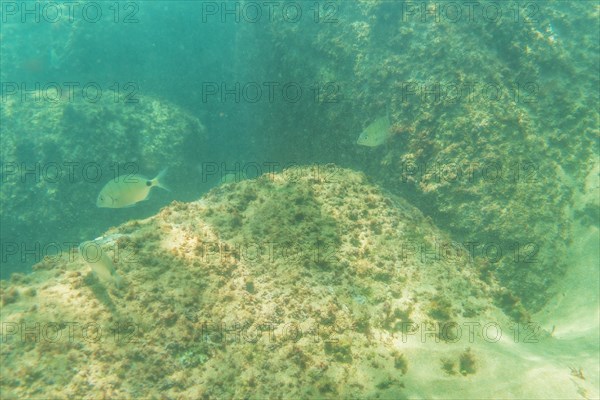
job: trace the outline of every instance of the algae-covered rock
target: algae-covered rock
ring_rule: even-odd
[[[271,135],[274,156],[281,154],[303,160],[305,154],[361,169],[392,192],[402,194],[460,242],[501,247],[504,257],[491,265],[489,270],[532,311],[538,310],[555,294],[552,288],[564,275],[570,264],[567,248],[573,241],[574,219],[584,218],[598,226],[597,206],[589,205],[573,212],[574,196],[590,171],[599,151],[597,69],[600,39],[596,25],[599,11],[588,3],[570,1],[535,4],[535,18],[513,19],[520,12],[498,5],[497,18],[488,19],[478,10],[470,10],[463,4],[360,1],[328,3],[315,11],[319,24],[309,18],[294,24],[275,20],[267,34],[254,39],[264,41],[264,55],[274,74],[284,74],[289,81],[319,81],[316,101],[288,112],[289,103],[274,104],[273,118],[264,122],[265,135]],[[375,149],[355,145],[362,129],[386,108],[389,112],[391,137]],[[304,132],[311,132],[311,143],[306,143]],[[298,120],[316,122],[299,125]]]
[[[497,284],[480,280],[477,267],[467,255],[442,251],[449,239],[414,207],[370,184],[364,175],[330,165],[322,175],[323,168],[303,167],[215,188],[201,199],[191,203],[174,202],[149,219],[128,222],[106,233],[100,247],[111,257],[124,284],[117,288],[92,278],[89,267],[76,251],[36,265],[31,275],[2,283],[2,293],[34,293],[11,297],[2,308],[3,337],[0,382],[3,396],[18,398],[86,397],[97,398],[205,398],[220,397],[269,398],[434,398],[451,392],[464,397],[478,397],[495,382],[511,382],[515,391],[530,397],[547,389],[547,385],[533,385],[525,373],[533,369],[552,374],[555,393],[572,394],[576,390],[567,369],[554,369],[554,361],[530,355],[536,350],[520,343],[522,332],[515,334],[509,319],[493,304]]]

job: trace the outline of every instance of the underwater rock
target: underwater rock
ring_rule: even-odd
[[[569,244],[574,240],[573,207],[576,217],[598,226],[598,206],[581,207],[572,200],[600,151],[598,137],[598,94],[596,77],[600,42],[597,30],[576,29],[597,24],[597,11],[584,3],[571,1],[547,7],[534,23],[513,25],[501,23],[492,28],[484,19],[444,18],[444,6],[433,7],[441,18],[426,21],[425,9],[387,1],[360,1],[346,7],[332,7],[331,24],[325,27],[305,20],[295,24],[275,23],[270,35],[252,36],[252,40],[263,40],[262,54],[273,75],[286,71],[289,78],[308,81],[319,75],[332,85],[323,85],[320,100],[337,104],[328,108],[308,106],[291,114],[283,103],[261,131],[278,139],[272,153],[294,159],[319,158],[361,169],[390,190],[405,197],[461,241],[481,244],[479,256],[485,244],[502,248],[505,257],[490,268],[490,272],[518,297],[529,313],[537,311],[556,294],[555,288],[572,263],[567,257]],[[389,108],[392,135],[378,155],[355,145],[357,129],[385,108]],[[302,126],[312,135],[308,145],[297,129],[299,116],[317,123]],[[307,52],[320,56],[306,57]]]
[[[450,238],[404,200],[391,195],[368,182],[363,174],[331,166],[326,179],[311,166],[216,187],[199,200],[191,203],[174,202],[149,219],[128,222],[105,233],[114,249],[115,270],[129,284],[123,289],[104,288],[83,278],[88,269],[81,257],[54,259],[54,267],[36,269],[27,279],[1,283],[4,292],[35,290],[35,297],[21,296],[4,304],[0,312],[3,328],[0,388],[7,398],[49,398],[53,397],[172,398],[231,397],[258,398],[436,398],[451,393],[458,397],[482,397],[511,385],[510,393],[517,397],[575,396],[577,388],[568,369],[550,356],[534,356],[537,347],[516,342],[511,319],[494,305],[495,284],[483,282],[468,255],[445,256],[437,251]]]

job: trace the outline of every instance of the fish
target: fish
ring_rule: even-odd
[[[146,200],[149,196],[150,191],[154,186],[170,191],[163,181],[167,171],[166,167],[153,179],[149,179],[141,175],[135,174],[122,175],[113,180],[109,181],[101,190],[97,198],[96,205],[101,208],[118,208],[131,207],[142,201]]]
[[[366,127],[359,136],[356,143],[359,145],[370,147],[377,147],[385,143],[391,135],[389,118],[387,115],[378,118],[374,120],[371,124]]]
[[[103,283],[109,285],[113,285],[119,288],[123,286],[123,279],[116,271],[113,261],[103,249],[94,241],[87,241],[79,244],[79,252],[84,260],[91,268],[95,276]]]
[[[106,236],[102,236],[98,237],[92,241],[100,245],[110,245],[115,243],[119,238],[123,237],[127,237],[128,235],[118,233],[114,233]]]

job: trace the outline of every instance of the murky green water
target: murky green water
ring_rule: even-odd
[[[595,398],[599,396],[598,246],[600,218],[599,39],[600,4],[596,1],[482,2],[356,0],[352,1],[201,1],[61,2],[0,2],[0,170],[2,334],[0,397],[5,398],[471,398]],[[96,324],[96,341],[76,334],[87,324]]]

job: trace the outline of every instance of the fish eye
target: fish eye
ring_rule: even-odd
[[[100,195],[99,198],[100,201],[104,201],[104,196],[102,195]]]

